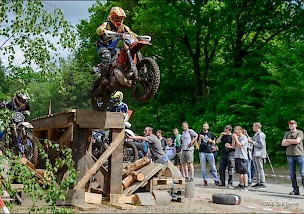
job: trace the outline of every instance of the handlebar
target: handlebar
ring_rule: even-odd
[[[108,30],[103,31],[109,36],[114,36],[112,37],[119,36],[122,34],[118,33]],[[144,36],[138,36],[136,37],[140,40],[142,40],[150,42],[151,40],[151,36],[146,35]]]

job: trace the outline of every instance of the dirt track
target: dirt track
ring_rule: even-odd
[[[292,189],[290,180],[283,179],[279,179],[279,184],[277,184],[275,179],[269,178],[266,179],[267,183],[267,188],[264,190],[257,190],[253,188],[249,188],[249,191],[239,190],[231,188],[215,186],[212,179],[208,179],[209,186],[203,186],[201,177],[200,170],[197,168],[194,179],[195,187],[195,198],[186,198],[183,203],[172,202],[167,206],[139,206],[133,210],[121,210],[104,205],[95,205],[99,208],[94,211],[88,211],[87,213],[304,213],[304,192],[299,179],[300,191],[301,196],[292,196],[288,194]],[[213,193],[224,193],[237,194],[241,196],[241,205],[222,205],[211,203]],[[16,206],[15,212],[24,211],[21,206]],[[234,177],[234,185],[238,185],[237,178],[237,174]],[[74,209],[74,212],[79,213],[84,213],[83,211]]]
[[[218,187],[214,185],[211,179],[209,179],[210,185],[206,187],[202,185],[202,179],[197,177],[194,181],[195,183],[195,198],[187,198],[183,203],[173,202],[168,206],[141,206],[134,210],[120,210],[106,206],[100,204],[100,209],[95,213],[113,213],[111,212],[120,213],[220,213],[286,213],[304,213],[304,193],[301,187],[301,196],[291,196],[287,194],[291,191],[291,187],[290,183],[286,184],[267,184],[267,189],[258,191],[254,188],[250,188],[249,191],[237,190],[224,187]],[[230,193],[240,195],[242,201],[240,205],[221,205],[212,203],[211,200],[214,193]],[[233,184],[237,184],[236,180]]]

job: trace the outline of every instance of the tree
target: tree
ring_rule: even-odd
[[[51,38],[57,38],[58,40],[57,45],[60,45],[64,48],[70,48],[75,47],[76,36],[71,25],[65,20],[64,15],[60,9],[55,8],[51,8],[47,2],[43,3],[40,1],[30,1],[20,0],[16,1],[6,0],[2,0],[0,3],[1,10],[0,15],[0,35],[6,39],[0,44],[0,50],[7,58],[7,63],[11,70],[15,68],[16,53],[21,50],[24,59],[20,58],[19,66],[31,69],[34,65],[37,70],[39,69],[45,73],[50,70],[49,64],[55,61],[59,54],[55,52],[59,49],[51,42]]]

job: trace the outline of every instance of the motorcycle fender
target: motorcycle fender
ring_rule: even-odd
[[[34,129],[33,125],[28,122],[23,122],[21,123],[24,127],[32,129],[33,127]]]

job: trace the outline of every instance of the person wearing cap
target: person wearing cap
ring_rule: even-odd
[[[232,132],[231,134],[232,129],[231,125],[226,125],[223,132],[222,131],[221,135],[217,138],[216,143],[221,143],[222,145],[222,154],[220,160],[219,174],[220,176],[221,186],[225,186],[225,173],[227,166],[228,168],[228,176],[229,174],[228,182],[228,186],[232,187],[233,185],[233,172],[234,164],[235,150],[232,146]]]
[[[303,138],[303,132],[297,129],[297,122],[294,120],[292,120],[288,122],[290,131],[286,132],[283,138],[282,142],[282,146],[286,147],[286,152],[290,176],[292,183],[293,191],[289,193],[291,194],[289,195],[300,195],[299,188],[298,183],[297,185],[296,170],[296,163],[298,163],[299,168],[302,181],[303,189],[304,187],[304,159]]]

